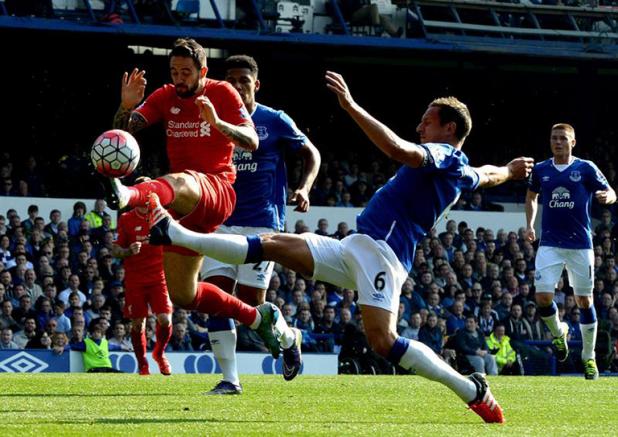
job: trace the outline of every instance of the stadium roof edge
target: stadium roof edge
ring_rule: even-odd
[[[175,38],[181,35],[220,43],[224,45],[243,43],[257,44],[262,43],[289,45],[295,44],[337,47],[346,46],[352,48],[385,49],[399,51],[423,51],[469,53],[483,53],[550,58],[570,58],[608,60],[618,59],[618,45],[600,44],[589,45],[580,43],[569,42],[518,40],[507,40],[485,37],[466,37],[450,35],[441,35],[427,39],[399,39],[322,34],[274,33],[259,33],[255,31],[200,27],[140,24],[125,23],[121,25],[63,20],[53,20],[31,17],[0,16],[0,31],[17,30],[30,30],[42,32],[59,32],[122,35],[134,37],[157,38]]]

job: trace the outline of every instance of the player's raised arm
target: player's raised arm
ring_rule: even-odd
[[[249,151],[253,151],[257,150],[259,144],[259,140],[253,124],[248,124],[234,125],[223,120],[219,117],[214,106],[208,97],[204,96],[200,96],[194,101],[200,110],[200,114],[203,120],[207,121],[210,125],[215,127],[220,132],[232,141],[237,146]]]
[[[422,166],[425,157],[425,151],[419,146],[403,139],[396,135],[392,130],[372,116],[353,100],[347,85],[345,81],[341,75],[335,72],[327,71],[325,76],[327,83],[327,87],[337,95],[341,107],[346,111],[365,133],[374,144],[390,158],[414,168]]]
[[[144,70],[139,71],[136,67],[129,75],[126,71],[123,75],[121,86],[121,103],[114,117],[113,124],[113,128],[122,129],[134,133],[146,126],[146,119],[140,114],[132,110],[144,99],[145,89],[147,83]]]
[[[307,212],[310,206],[309,193],[318,174],[321,162],[321,157],[319,152],[310,140],[307,140],[298,151],[298,154],[303,158],[304,166],[303,173],[298,188],[296,188],[290,199],[291,202],[295,202],[297,205],[294,211]]]

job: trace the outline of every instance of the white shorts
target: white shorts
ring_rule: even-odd
[[[224,276],[235,280],[240,284],[260,289],[267,289],[270,281],[274,266],[274,262],[266,261],[257,263],[234,265],[224,263],[209,257],[204,257],[200,273],[202,278],[206,278],[216,276]],[[221,225],[214,233],[242,235],[255,235],[265,233],[274,233],[274,229],[262,227],[228,226]]]
[[[364,234],[354,234],[339,240],[306,232],[303,236],[307,242],[313,257],[315,265],[313,279],[327,282],[345,288],[358,290],[358,304],[381,308],[398,315],[401,287],[409,275],[392,250],[385,241],[377,241]]]
[[[546,292],[553,293],[565,267],[567,271],[570,284],[574,291],[575,295],[582,296],[592,296],[594,276],[594,254],[592,249],[569,249],[547,246],[540,246],[537,252],[535,263],[535,287],[537,292]]]

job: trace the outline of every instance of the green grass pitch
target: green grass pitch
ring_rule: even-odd
[[[504,408],[507,423],[503,425],[486,425],[446,388],[416,376],[300,376],[292,382],[286,382],[279,376],[246,376],[242,377],[245,393],[240,396],[203,396],[218,381],[216,375],[185,375],[141,377],[137,375],[49,374],[1,374],[0,379],[0,436],[25,435],[150,435],[273,435],[280,434],[311,435],[404,435],[408,436],[443,435],[453,436],[507,434],[512,435],[547,436],[618,435],[618,378],[602,378],[597,381],[586,381],[581,377],[490,377],[492,390]]]

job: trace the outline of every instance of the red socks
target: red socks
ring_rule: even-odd
[[[244,303],[235,297],[225,292],[213,284],[206,282],[198,282],[196,296],[189,309],[195,310],[215,316],[226,318],[233,318],[246,325],[249,326],[256,320],[257,314],[257,309]]]
[[[130,207],[143,206],[147,203],[147,196],[152,192],[156,193],[159,197],[162,206],[170,205],[174,201],[175,194],[173,189],[169,182],[162,178],[154,180],[140,183],[136,185],[127,187],[129,191],[130,195],[128,203]]]
[[[166,326],[161,326],[157,321],[156,328],[156,343],[153,352],[153,356],[157,357],[161,357],[171,337],[172,333],[172,328],[171,324]]]
[[[138,362],[138,368],[148,367],[148,363],[146,357],[146,346],[147,342],[146,339],[145,330],[138,332],[131,330],[131,338],[134,351],[135,355]]]

